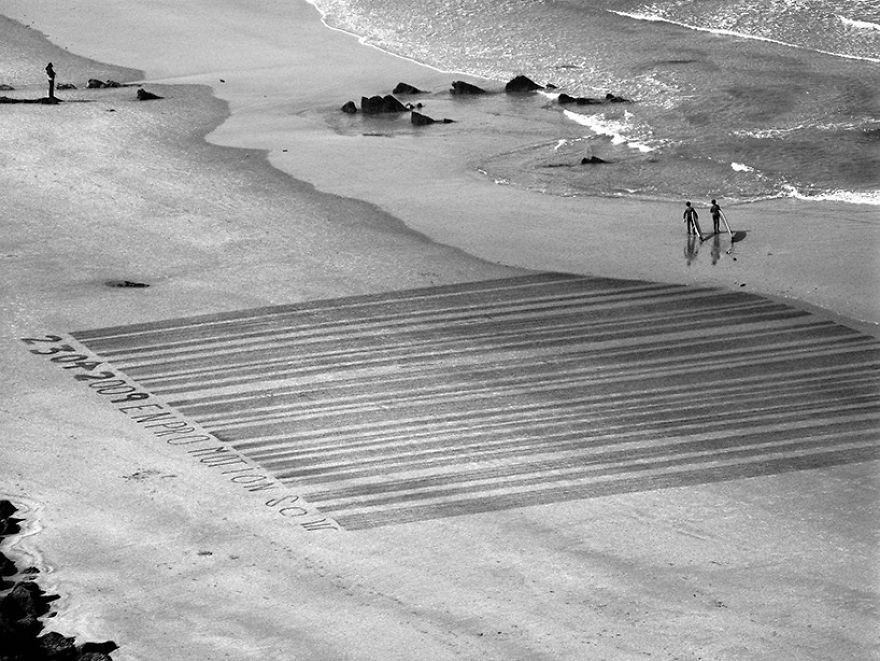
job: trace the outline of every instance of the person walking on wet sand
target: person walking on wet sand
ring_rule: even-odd
[[[711,202],[710,212],[712,217],[713,225],[713,230],[714,234],[718,234],[720,230],[721,210],[715,199],[712,199]]]
[[[690,201],[687,201],[685,210],[683,216],[684,221],[687,225],[688,234],[695,234],[702,239],[702,233],[698,221],[698,215],[696,211],[692,206]]]
[[[48,78],[49,90],[49,98],[54,99],[55,78],[56,74],[53,68],[53,64],[50,62],[45,69]]]

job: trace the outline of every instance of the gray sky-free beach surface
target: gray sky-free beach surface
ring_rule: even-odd
[[[46,569],[62,599],[54,626],[64,633],[119,642],[114,658],[301,658],[314,659],[501,658],[867,658],[873,653],[877,593],[877,462],[847,462],[742,479],[725,479],[358,530],[307,530],[292,517],[302,490],[250,491],[186,448],[142,426],[117,403],[48,355],[32,355],[46,334],[60,335],[81,352],[93,340],[69,336],[79,331],[431,287],[532,277],[526,268],[688,285],[675,298],[707,285],[725,292],[769,294],[822,307],[828,312],[792,323],[820,325],[837,315],[876,324],[876,255],[865,207],[783,201],[729,210],[732,222],[750,232],[737,258],[712,267],[707,243],[688,268],[679,205],[615,200],[561,200],[490,185],[469,173],[460,159],[492,142],[467,126],[459,133],[414,136],[405,131],[333,129],[337,103],[396,84],[398,78],[440,89],[449,77],[380,53],[323,27],[310,6],[280,2],[265,4],[251,37],[233,13],[204,37],[209,2],[170,10],[159,3],[103,8],[101,30],[89,28],[97,9],[88,3],[62,18],[45,3],[11,3],[6,14],[36,29],[4,23],[4,52],[14,53],[16,95],[39,95],[44,91],[43,66],[52,60],[61,82],[102,78],[135,81],[166,98],[154,104],[135,101],[133,88],[72,91],[60,107],[5,106],[2,329],[5,375],[0,398],[4,492],[25,506],[38,534],[21,539],[15,550]],[[56,50],[36,30],[76,53],[139,69],[126,71]],[[434,113],[492,123],[441,101]],[[726,362],[716,358],[700,379],[722,379]],[[723,385],[705,404],[725,416]],[[746,365],[729,368],[739,388],[751,378]],[[105,286],[121,279],[150,283],[140,290]],[[804,384],[804,418],[818,414]],[[695,348],[693,370],[716,354]],[[871,397],[869,379],[853,397]],[[288,114],[301,119],[292,133]],[[866,423],[859,409],[851,425]]]

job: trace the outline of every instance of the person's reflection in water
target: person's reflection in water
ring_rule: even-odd
[[[712,264],[715,265],[720,258],[721,252],[721,240],[720,236],[717,232],[713,238],[711,250]]]
[[[688,267],[693,263],[697,256],[700,244],[701,244],[696,234],[688,234],[684,254]]]

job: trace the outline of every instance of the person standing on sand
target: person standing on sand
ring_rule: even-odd
[[[54,99],[55,76],[56,76],[55,72],[53,68],[53,64],[50,62],[45,69],[48,78],[49,90],[49,98]]]
[[[687,200],[685,210],[683,214],[684,222],[687,224],[688,234],[695,234],[702,239],[702,233],[698,221],[698,215],[695,209],[691,206],[691,202]]]
[[[717,203],[715,199],[712,199],[711,202],[710,212],[712,217],[714,234],[718,234],[720,230],[721,207]]]

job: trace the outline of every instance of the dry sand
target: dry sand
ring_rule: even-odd
[[[324,29],[309,6],[284,1],[243,8],[236,3],[115,3],[81,3],[64,13],[44,0],[10,1],[3,10],[80,53],[145,71],[122,70],[57,51],[38,35],[3,21],[0,51],[21,97],[43,94],[42,67],[51,59],[61,82],[103,78],[209,83],[234,112],[210,140],[269,150],[271,162],[311,183],[301,183],[268,166],[261,151],[210,146],[202,138],[226,117],[226,107],[204,86],[146,85],[166,99],[156,104],[136,102],[133,88],[68,92],[61,107],[3,106],[0,115],[3,205],[0,263],[2,474],[4,493],[31,509],[38,534],[20,541],[18,551],[49,570],[52,590],[65,596],[53,627],[65,634],[120,643],[115,659],[563,659],[859,659],[876,657],[878,481],[873,463],[385,528],[379,533],[308,533],[178,451],[149,441],[141,430],[49,364],[29,355],[19,337],[278,303],[514,275],[508,265],[740,287],[794,298],[870,324],[878,323],[875,209],[784,201],[729,210],[737,226],[750,231],[736,264],[684,266],[678,206],[607,200],[551,200],[483,182],[451,155],[460,138],[398,131],[375,153],[377,138],[335,123],[335,108],[349,98],[383,90],[401,79],[439,89],[450,77],[360,46],[350,37]],[[468,130],[467,139],[477,154],[498,137]],[[104,282],[127,279],[151,283],[145,290],[111,289]],[[400,179],[389,181],[388,162],[399,163]]]

